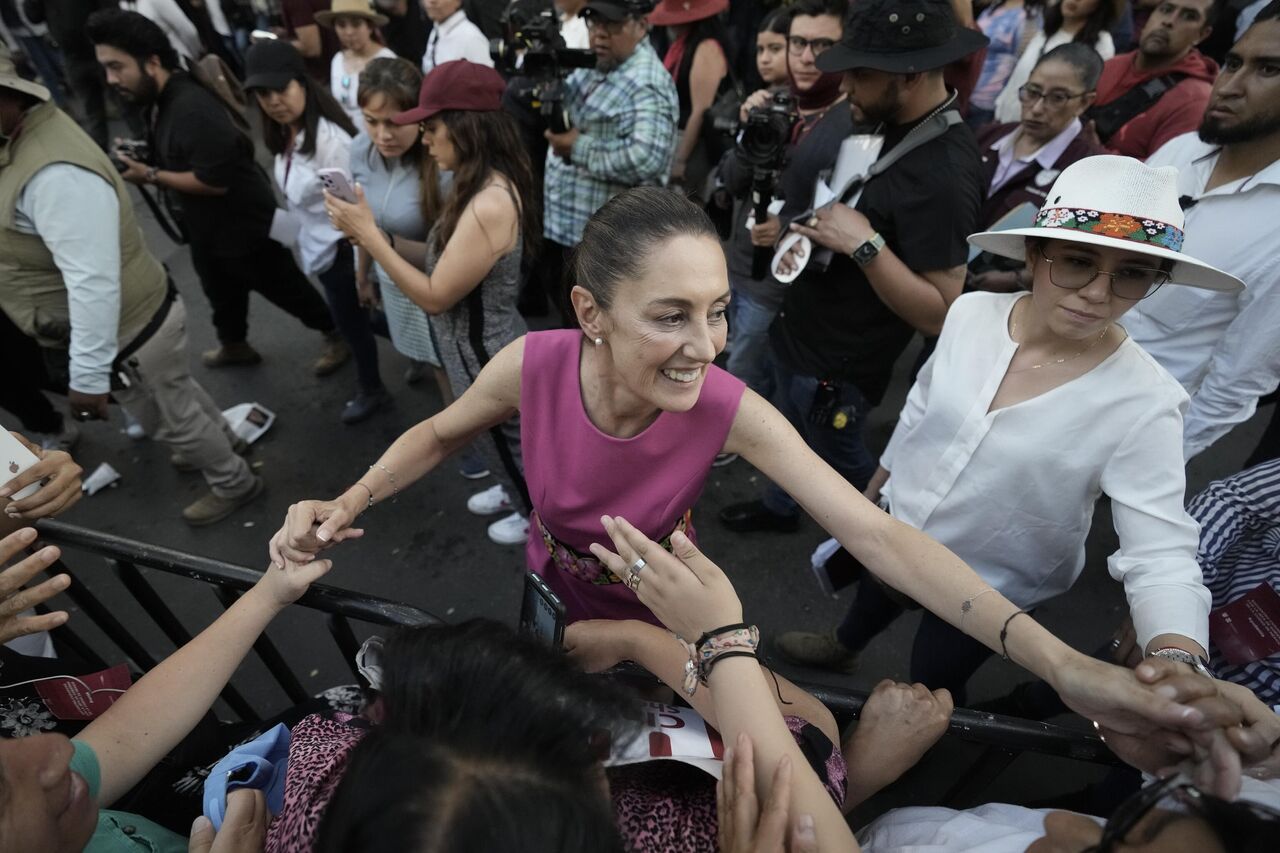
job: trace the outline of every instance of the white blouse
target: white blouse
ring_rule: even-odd
[[[297,246],[304,274],[311,275],[326,271],[333,263],[339,241],[346,238],[329,222],[324,206],[323,188],[317,173],[321,168],[349,168],[352,138],[344,130],[322,117],[317,124],[317,143],[314,153],[305,157],[295,153],[303,143],[305,133],[298,133],[292,152],[276,155],[274,159],[274,178],[286,201],[286,207],[301,222]]]
[[[343,51],[337,51],[331,60],[330,79],[331,92],[353,123],[358,131],[365,130],[362,111],[357,100],[359,84],[359,73],[350,74],[346,72]],[[383,46],[369,61],[380,58],[396,58],[394,52]]]
[[[884,490],[892,515],[946,545],[989,583],[1021,608],[1030,608],[1069,589],[1081,573],[1096,500],[1108,494],[1121,549],[1108,560],[1111,576],[1123,582],[1141,647],[1163,632],[1184,635],[1207,647],[1210,598],[1197,563],[1198,525],[1184,510],[1185,479],[1182,455],[1182,414],[1189,399],[1178,383],[1130,338],[1090,372],[1035,397],[995,411],[988,411],[1018,346],[1007,333],[1010,311],[1023,294],[971,293],[961,297],[951,306],[934,354],[920,372],[880,463],[892,474]]]

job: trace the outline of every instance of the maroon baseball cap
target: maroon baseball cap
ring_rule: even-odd
[[[439,64],[425,76],[421,86],[418,107],[392,116],[393,124],[405,125],[420,122],[445,110],[482,111],[495,111],[501,109],[501,101],[506,85],[499,73],[492,68],[464,60],[456,60]]]

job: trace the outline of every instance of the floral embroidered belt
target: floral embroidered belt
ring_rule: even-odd
[[[581,581],[597,585],[604,585],[624,583],[595,557],[589,554],[582,554],[554,537],[535,510],[529,517],[535,523],[554,565]],[[683,514],[671,531],[658,544],[669,553],[672,549],[671,535],[676,532],[686,532],[690,526],[692,509]]]

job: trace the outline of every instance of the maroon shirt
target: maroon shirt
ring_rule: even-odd
[[[317,12],[328,11],[331,7],[329,0],[281,0],[281,14],[283,22],[290,38],[296,39],[297,28],[315,25],[319,29],[321,41],[321,54],[317,57],[304,59],[308,70],[313,78],[327,86],[329,81],[332,57],[340,50],[340,44],[334,30],[317,24],[314,17]]]

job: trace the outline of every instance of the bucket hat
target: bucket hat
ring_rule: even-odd
[[[392,122],[401,125],[417,123],[446,110],[456,110],[486,112],[499,110],[506,85],[500,74],[493,68],[464,60],[456,60],[442,63],[425,76],[421,85],[418,107],[393,115]]]
[[[42,101],[49,101],[51,92],[45,87],[35,82],[25,79],[18,74],[9,49],[4,46],[0,46],[0,87],[9,89],[33,96]]]
[[[369,0],[332,0],[331,9],[319,11],[314,14],[314,20],[318,24],[329,28],[333,27],[335,19],[339,17],[357,17],[366,19],[375,27],[385,26],[390,21],[388,17],[372,8]]]
[[[968,238],[970,243],[994,254],[1018,260],[1024,259],[1026,238],[1053,239],[1119,249],[1173,263],[1169,282],[1216,291],[1238,291],[1245,286],[1238,278],[1182,253],[1185,219],[1177,191],[1177,170],[1173,167],[1149,167],[1134,158],[1102,154],[1082,159],[1065,168],[1050,190],[1031,227],[975,233]]]
[[[959,25],[949,0],[859,0],[854,4],[841,41],[817,58],[817,67],[824,72],[837,72],[865,68],[900,74],[915,73],[940,68],[982,49],[989,41],[982,33]]]
[[[648,18],[649,22],[656,26],[671,26],[691,23],[713,17],[728,9],[730,0],[662,0]]]

